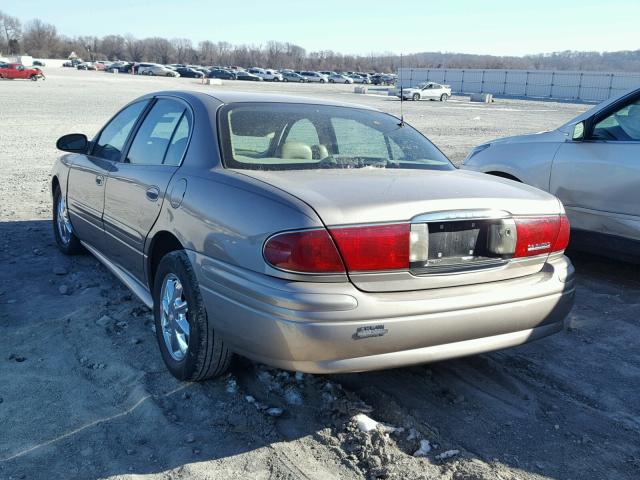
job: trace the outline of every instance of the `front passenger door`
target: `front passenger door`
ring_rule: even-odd
[[[554,159],[550,181],[550,191],[561,199],[568,213],[572,228],[580,230],[586,230],[640,241],[640,189],[638,185],[640,177],[640,98],[635,97],[597,115],[591,122],[592,126],[585,134],[585,139],[578,141],[567,141],[560,146]]]
[[[92,150],[87,154],[80,154],[74,155],[73,163],[69,171],[67,189],[67,203],[71,222],[79,238],[99,250],[103,250],[105,240],[104,236],[103,215],[106,180],[109,172],[115,163],[119,161],[127,141],[139,117],[147,105],[149,101],[140,101],[126,107],[115,115],[101,131],[93,142]]]
[[[134,136],[123,160],[115,165],[109,176],[105,193],[104,222],[105,231],[109,244],[106,254],[111,260],[145,283],[143,253],[146,236],[154,224],[160,212],[168,184],[182,161],[190,134],[192,121],[191,112],[185,103],[178,99],[161,97],[156,99]]]

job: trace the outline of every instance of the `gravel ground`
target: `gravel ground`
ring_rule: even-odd
[[[400,102],[385,96],[352,94],[353,86],[229,83],[221,87],[204,86],[191,79],[146,78],[50,68],[45,82],[0,81],[0,199],[0,380],[0,479],[194,478],[199,479],[303,479],[428,478],[467,479],[608,478],[635,479],[640,477],[640,349],[640,276],[639,268],[595,257],[571,254],[578,272],[576,304],[566,332],[517,348],[453,361],[390,371],[333,376],[297,375],[239,359],[226,377],[200,384],[178,383],[164,368],[153,336],[151,313],[91,256],[65,257],[55,248],[50,225],[49,171],[56,155],[55,140],[62,134],[77,131],[92,135],[122,104],[145,92],[169,88],[264,90],[325,97],[367,104],[398,115]],[[449,102],[404,103],[405,119],[425,133],[457,163],[473,145],[501,136],[552,128],[585,110],[585,105],[499,99],[493,105],[476,105],[455,97]],[[369,433],[359,428],[373,423]]]

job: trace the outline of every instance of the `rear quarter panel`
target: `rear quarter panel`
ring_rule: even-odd
[[[159,231],[168,231],[174,234],[185,248],[214,259],[257,272],[267,273],[272,270],[263,259],[262,248],[265,240],[275,232],[287,230],[319,227],[323,225],[316,213],[304,203],[285,193],[241,174],[215,169],[199,175],[178,171],[169,185],[167,199],[164,203],[160,215],[149,236],[149,240]],[[182,182],[186,182],[187,187],[180,205],[176,207],[175,189]]]

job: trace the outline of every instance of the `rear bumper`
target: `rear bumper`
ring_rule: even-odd
[[[574,289],[574,271],[569,259],[561,257],[547,263],[539,273],[520,278],[477,285],[405,292],[383,293],[362,292],[349,283],[320,283],[287,281],[239,269],[190,251],[190,258],[195,267],[205,303],[212,325],[234,351],[259,361],[282,368],[313,373],[349,372],[399,367],[475,354],[518,345],[562,330],[564,320],[573,305]]]

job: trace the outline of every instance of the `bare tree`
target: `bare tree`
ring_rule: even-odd
[[[19,43],[21,39],[22,33],[21,23],[19,19],[6,14],[0,11],[0,51],[5,51],[9,54],[19,53]]]
[[[129,60],[135,62],[139,62],[145,60],[145,45],[142,41],[137,39],[130,34],[125,37],[125,45],[126,53],[125,57]]]
[[[193,47],[192,41],[190,39],[182,38],[171,39],[171,44],[175,53],[174,59],[178,62],[176,63],[185,64],[192,63],[194,59],[196,53]]]
[[[112,60],[119,60],[125,57],[126,51],[126,44],[125,40],[122,36],[118,35],[107,35],[100,40],[98,49],[99,53],[103,54],[107,59]]]
[[[35,19],[26,24],[23,35],[23,40],[25,51],[34,56],[44,57],[48,57],[52,52],[56,51],[58,39],[57,31],[54,25],[46,23],[39,19]]]
[[[152,61],[164,64],[167,64],[174,59],[175,52],[171,44],[167,39],[160,37],[154,37],[143,40],[146,47],[146,51],[148,56]]]
[[[214,43],[210,41],[206,40],[199,43],[198,49],[199,53],[199,57],[202,62],[207,65],[212,65],[216,63],[216,47]]]

